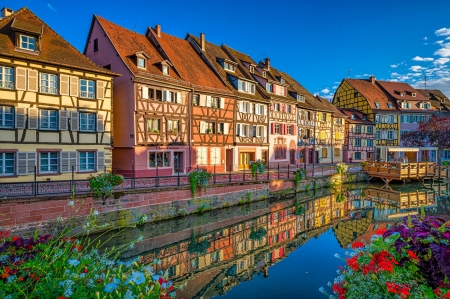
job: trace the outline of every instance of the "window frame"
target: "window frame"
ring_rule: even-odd
[[[275,124],[274,129],[274,134],[281,134],[281,124],[277,124],[279,123]]]
[[[16,153],[14,152],[0,152],[0,177],[14,176],[16,173],[15,168],[16,170]],[[6,163],[6,161],[12,161],[13,163],[13,165],[11,166],[7,166]],[[8,168],[10,168],[12,167],[12,173],[6,172],[4,171]],[[12,155],[12,159],[6,159],[6,155],[8,154],[10,154]]]
[[[19,47],[20,49],[29,51],[36,52],[37,48],[36,49],[37,43],[37,38],[34,36],[27,35],[23,34],[20,34],[19,37]],[[24,47],[24,43],[27,45],[32,45],[33,47],[33,49],[29,48],[28,46]],[[23,41],[24,36],[27,40],[28,41]],[[30,40],[33,40],[33,43],[30,42]]]
[[[147,164],[148,169],[164,168],[168,168],[172,167],[172,151],[154,151],[151,150],[147,151],[148,155],[147,154],[148,160],[148,166]],[[152,167],[150,158],[153,153],[154,157],[154,164]],[[159,155],[161,155],[161,164],[159,163],[158,158]],[[166,166],[165,164],[167,156],[168,156],[168,163]]]
[[[136,64],[138,68],[142,69],[146,69],[146,59],[141,57],[137,57],[137,62]],[[141,64],[140,62],[142,62],[142,66]]]
[[[15,70],[13,67],[1,66],[0,67],[0,89],[14,89],[15,77]],[[11,81],[6,81],[6,77],[12,78],[11,79]],[[9,72],[11,73],[7,74],[7,70],[11,71]]]
[[[2,106],[4,105],[0,106],[0,129],[14,129],[15,127],[15,107],[11,106]],[[12,121],[11,126],[5,126],[6,118],[5,120],[7,114],[10,115],[11,115],[12,118],[11,123]],[[5,108],[9,108],[13,111],[9,113],[8,113],[5,112]]]
[[[78,154],[78,172],[95,172],[97,171],[96,166],[96,151],[79,151]],[[83,159],[87,160],[86,161],[83,165],[82,160]],[[87,166],[86,169],[82,169],[82,164],[83,166]],[[93,163],[89,163],[89,159],[92,159]],[[92,169],[87,167],[91,164],[92,164]],[[92,157],[87,157],[88,154],[92,154]],[[82,155],[86,155],[86,157],[82,157]]]
[[[79,96],[80,98],[95,99],[96,97],[96,81],[94,80],[84,79],[80,79],[79,82],[80,87],[79,88]],[[86,91],[83,91],[82,89],[83,87],[86,88]],[[89,83],[93,83],[93,86],[89,86]],[[91,89],[92,89],[92,91],[88,91]]]
[[[59,77],[57,74],[47,73],[39,73],[39,92],[42,93],[54,95],[58,95],[59,91],[58,86],[59,81]],[[45,80],[43,76],[48,76]],[[53,79],[53,80],[50,79],[54,78]],[[42,83],[45,82],[45,84]]]
[[[159,118],[146,118],[146,127],[145,127],[147,135],[148,134],[160,134],[161,130],[161,119]],[[153,122],[152,123],[152,127],[150,131],[149,129],[149,125],[148,127],[149,121]],[[158,129],[155,129],[154,127],[155,121],[158,125]]]
[[[54,131],[58,130],[59,118],[59,112],[58,110],[50,109],[39,109],[39,129],[42,130],[47,130]],[[48,121],[48,126],[44,128],[42,123],[45,118],[48,118],[47,123]],[[54,122],[50,121],[52,117],[57,119]],[[47,113],[50,115],[44,115],[43,117],[43,113]],[[50,113],[54,113],[56,115],[51,115]],[[54,123],[54,127],[50,126]]]
[[[88,112],[80,112],[79,115],[79,131],[82,132],[96,132],[96,129],[97,117],[96,113]],[[86,124],[82,124],[83,115],[84,116],[86,116]],[[89,117],[92,117],[93,115],[93,120],[90,120]],[[89,126],[91,126],[94,128],[90,129],[89,130]],[[89,121],[92,121],[92,124],[89,124]],[[87,128],[82,128],[84,126]]]
[[[58,151],[40,151],[39,153],[38,151],[39,157],[39,174],[56,174],[60,173],[60,152]],[[44,154],[48,154],[48,157],[46,158],[47,162],[49,162],[47,166],[47,170],[42,170],[43,165],[42,161],[42,155]],[[56,163],[56,168],[54,163],[53,165],[52,163],[52,159],[57,162]],[[52,165],[56,170],[54,171],[48,169],[51,169]],[[51,157],[51,154],[56,154],[56,159],[55,157]]]

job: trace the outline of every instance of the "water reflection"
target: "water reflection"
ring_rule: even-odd
[[[140,235],[145,239],[123,254],[122,258],[127,259],[141,254],[143,263],[147,263],[156,258],[161,260],[161,265],[155,265],[154,271],[165,271],[174,283],[186,283],[186,287],[176,295],[180,298],[212,298],[219,295],[231,298],[242,298],[245,294],[260,298],[275,298],[280,296],[280,284],[266,278],[281,275],[277,270],[278,264],[292,255],[291,264],[303,260],[299,253],[302,245],[321,239],[329,245],[312,247],[309,252],[315,258],[315,264],[311,267],[320,269],[320,276],[335,277],[336,263],[321,262],[325,257],[330,257],[336,252],[340,252],[355,240],[364,240],[368,242],[376,229],[380,227],[388,228],[396,221],[396,217],[417,211],[420,206],[425,206],[429,211],[436,212],[439,199],[447,199],[448,185],[410,185],[408,189],[401,185],[395,185],[390,189],[384,189],[376,185],[348,185],[339,189],[322,189],[300,194],[295,198],[277,202],[265,201],[222,210],[213,211],[200,215],[193,215],[169,221],[149,224],[137,229],[122,232],[113,241],[119,244],[129,241]],[[291,285],[296,283],[290,279],[283,288],[299,288],[299,292],[316,294],[318,287],[313,283],[318,277],[312,275],[303,277],[301,287]],[[286,263],[283,271],[299,271],[298,268],[289,268]],[[261,279],[265,279],[266,283],[261,284]],[[326,277],[320,283],[326,283]],[[316,256],[312,251],[317,250]]]

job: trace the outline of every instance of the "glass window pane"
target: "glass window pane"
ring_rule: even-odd
[[[150,152],[149,155],[149,167],[155,167],[156,165],[156,159],[155,154],[154,152]]]

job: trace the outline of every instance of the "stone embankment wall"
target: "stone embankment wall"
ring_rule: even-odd
[[[96,223],[103,226],[98,227],[92,232],[155,221],[222,208],[271,198],[276,199],[283,198],[296,193],[294,180],[275,180],[268,183],[245,183],[216,186],[197,191],[193,199],[189,188],[138,190],[114,193],[114,199],[108,200],[104,205],[101,200],[88,195],[71,197],[66,197],[4,200],[0,201],[0,226],[2,230],[9,229],[13,234],[30,235],[37,229],[42,233],[52,234],[55,230],[67,225],[75,227],[84,225],[89,214],[96,210]],[[337,182],[351,183],[368,180],[364,173],[348,174],[344,179],[334,176],[303,180],[298,184],[297,193],[331,186]],[[70,218],[72,221],[64,221]]]

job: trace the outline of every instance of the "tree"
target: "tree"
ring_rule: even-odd
[[[450,148],[450,116],[438,116],[434,115],[426,120],[419,122],[418,128],[412,131],[402,133],[401,139],[404,145],[407,146],[425,147],[428,146],[437,147],[439,152],[438,156],[438,160],[440,163],[441,154],[441,150],[446,148]]]

